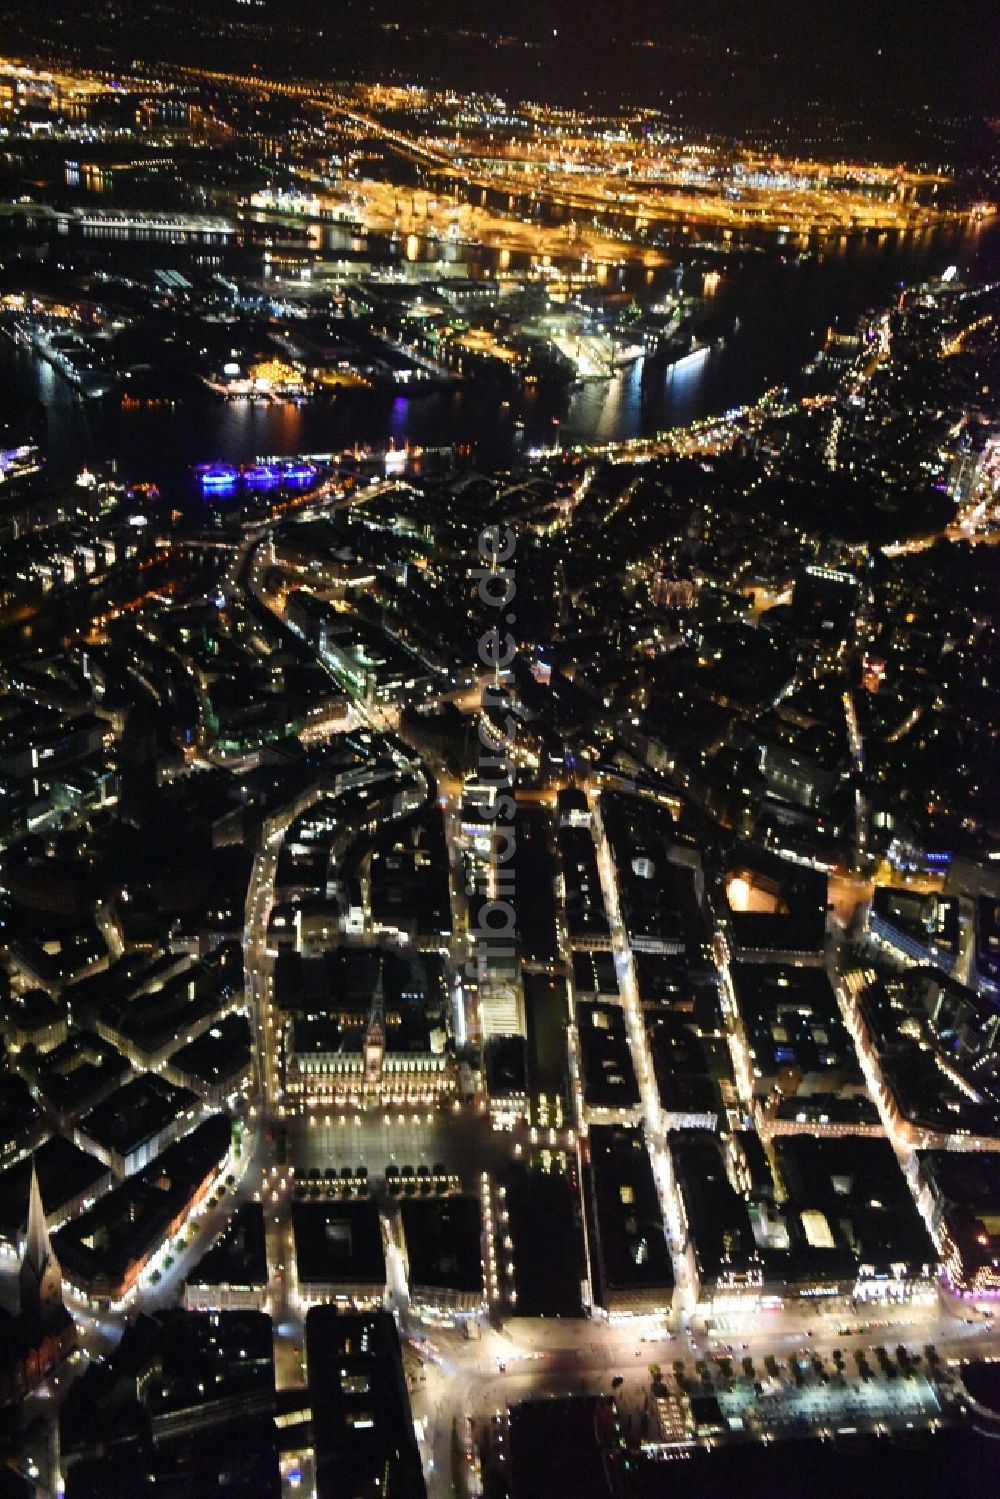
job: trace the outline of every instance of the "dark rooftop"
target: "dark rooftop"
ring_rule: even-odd
[[[658,1193],[642,1130],[615,1126],[592,1126],[589,1135],[589,1175],[594,1222],[597,1233],[597,1268],[595,1294],[606,1299],[616,1293],[651,1292],[662,1293],[661,1299],[668,1303],[673,1293],[674,1279],[671,1257],[666,1242]]]
[[[104,1148],[125,1156],[158,1133],[182,1114],[193,1109],[197,1102],[197,1096],[187,1089],[176,1087],[151,1074],[140,1074],[117,1090],[80,1120],[80,1128],[87,1137]]]
[[[58,1221],[74,1200],[94,1191],[102,1184],[110,1184],[110,1171],[106,1165],[59,1135],[55,1135],[37,1149],[31,1158],[24,1159],[0,1174],[0,1237],[13,1245],[26,1223],[32,1159],[36,1168],[42,1201],[49,1221]]]
[[[624,1012],[620,1005],[582,1001],[577,1005],[576,1016],[580,1050],[584,1102],[589,1106],[612,1109],[629,1109],[639,1104],[640,1095],[629,1044]]]
[[[614,1405],[604,1397],[584,1396],[556,1398],[513,1405],[509,1414],[510,1457],[507,1476],[510,1499],[553,1499],[558,1494],[576,1499],[611,1499],[623,1492],[627,1468]]]
[[[386,1284],[386,1267],[379,1212],[373,1200],[295,1201],[292,1210],[292,1223],[299,1283]]]
[[[263,1206],[256,1202],[246,1202],[238,1207],[221,1238],[211,1246],[187,1275],[189,1285],[255,1287],[267,1285],[268,1275]]]
[[[425,1499],[426,1493],[402,1366],[398,1335],[393,1317],[385,1312],[349,1315],[324,1306],[310,1308],[306,1318],[306,1352],[316,1466],[316,1499],[341,1499],[347,1495],[387,1494],[400,1499]]]
[[[453,1195],[441,1198],[415,1198],[402,1200],[400,1209],[411,1287],[442,1289],[473,1294],[483,1291],[483,1279],[481,1236],[482,1218],[478,1198],[468,1195]]]

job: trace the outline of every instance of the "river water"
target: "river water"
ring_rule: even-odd
[[[798,386],[801,367],[817,353],[831,324],[849,332],[864,309],[890,300],[898,286],[939,274],[951,263],[973,279],[1000,279],[1000,225],[990,222],[902,236],[854,237],[828,242],[803,258],[796,249],[772,242],[764,251],[715,259],[722,276],[712,304],[729,333],[724,342],[667,370],[651,371],[642,361],[621,371],[612,381],[587,384],[562,396],[539,385],[508,401],[494,386],[473,383],[412,398],[368,391],[341,394],[335,401],[295,406],[219,402],[200,392],[174,406],[123,410],[115,400],[82,402],[49,365],[0,338],[0,423],[32,401],[44,401],[48,411],[47,454],[53,475],[67,477],[86,464],[116,459],[129,480],[151,480],[170,490],[189,487],[191,465],[214,460],[245,462],[258,455],[334,451],[353,446],[472,444],[480,466],[507,463],[518,450],[559,440],[570,443],[645,435],[756,399],[771,384]],[[673,267],[650,274],[638,270],[613,272],[639,296],[653,297],[677,275]],[[687,289],[700,290],[701,268],[695,279],[689,270]]]

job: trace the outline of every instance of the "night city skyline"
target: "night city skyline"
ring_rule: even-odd
[[[11,0],[0,62],[0,1499],[712,1499],[729,1492],[808,1499],[988,1494],[1000,1488],[1000,822],[995,784],[1000,713],[1000,107],[996,25],[982,4],[698,5],[279,0]]]

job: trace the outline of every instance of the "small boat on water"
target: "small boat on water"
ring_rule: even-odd
[[[277,487],[281,481],[281,473],[278,465],[266,463],[258,463],[245,466],[242,471],[243,482],[248,489],[263,489]]]
[[[298,460],[289,460],[279,464],[280,482],[289,486],[300,487],[314,482],[317,476],[317,469],[310,463]]]
[[[215,463],[204,465],[200,465],[194,470],[199,483],[203,490],[210,491],[230,490],[236,487],[240,476],[237,468],[231,465],[223,463]]]

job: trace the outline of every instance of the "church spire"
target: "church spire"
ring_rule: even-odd
[[[61,1269],[51,1245],[34,1160],[32,1160],[26,1239],[20,1268],[19,1285],[22,1315],[38,1319],[44,1328],[51,1320],[54,1312],[63,1306]]]
[[[53,1257],[34,1159],[32,1160],[27,1229],[24,1256],[24,1262],[31,1265],[35,1272],[40,1276],[48,1260]]]

